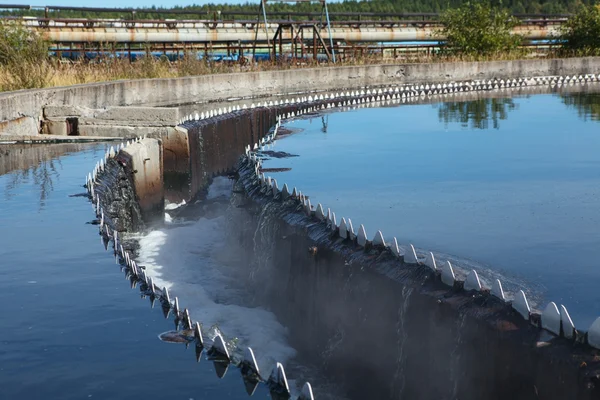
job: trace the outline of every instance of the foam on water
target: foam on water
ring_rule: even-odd
[[[280,324],[274,314],[262,308],[245,306],[244,289],[241,278],[249,274],[249,265],[239,252],[227,244],[226,222],[227,200],[231,192],[231,182],[225,178],[217,178],[211,186],[207,198],[212,199],[222,197],[224,200],[219,210],[212,215],[207,215],[192,223],[174,223],[167,228],[150,231],[139,238],[139,264],[144,265],[147,272],[158,286],[169,288],[172,297],[178,296],[182,308],[188,308],[193,319],[201,322],[211,341],[215,334],[215,329],[208,329],[215,326],[223,332],[225,339],[230,342],[235,339],[240,353],[246,345],[253,348],[261,371],[270,371],[276,362],[284,363],[294,357],[296,352],[287,342],[287,332],[285,327]]]
[[[170,203],[166,202],[164,209],[167,210],[173,210],[178,208],[186,204],[186,202],[187,201],[183,200],[179,203]]]

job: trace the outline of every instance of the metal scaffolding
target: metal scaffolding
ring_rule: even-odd
[[[263,25],[267,39],[268,57],[275,61],[278,57],[283,57],[284,54],[283,49],[284,45],[289,46],[292,59],[305,58],[310,54],[316,62],[320,48],[322,49],[328,60],[335,63],[336,58],[330,21],[326,0],[261,0],[257,16],[257,20],[255,26],[255,37],[253,49],[253,61],[256,56],[256,45],[259,32]],[[285,23],[279,23],[271,40],[269,30],[269,23],[266,10],[268,1],[291,2],[319,2],[321,6],[320,20],[308,22],[295,22],[291,20]],[[320,32],[325,27],[327,27],[329,47],[325,42]],[[285,32],[289,32],[288,38],[285,38]],[[306,30],[309,33],[308,37],[304,35]],[[262,16],[263,23],[260,22]]]

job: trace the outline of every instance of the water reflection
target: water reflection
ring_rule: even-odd
[[[578,112],[578,116],[585,121],[589,119],[596,121],[600,121],[600,93],[573,93],[562,95],[562,100],[565,105],[576,108]]]
[[[30,169],[18,171],[10,175],[4,189],[5,197],[7,201],[11,199],[15,196],[18,187],[24,184],[28,184],[32,180],[34,184],[39,191],[39,204],[40,208],[43,208],[50,192],[54,189],[54,179],[58,179],[60,176],[57,166],[62,169],[62,165],[59,160],[47,160],[49,161],[44,161]]]
[[[16,195],[20,186],[28,184],[32,182],[39,193],[39,206],[41,210],[45,205],[50,193],[54,190],[55,183],[60,179],[60,172],[63,168],[60,157],[68,153],[77,152],[91,145],[88,144],[74,144],[35,145],[0,145],[0,175],[8,174],[4,188],[4,198],[8,201]]]
[[[473,101],[453,102],[447,102],[434,105],[438,110],[438,119],[447,126],[450,123],[460,123],[464,128],[479,129],[489,129],[491,124],[494,129],[499,129],[501,120],[506,120],[510,111],[517,110],[518,106],[512,98],[482,98]]]

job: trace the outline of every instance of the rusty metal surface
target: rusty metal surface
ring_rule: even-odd
[[[51,25],[42,27],[27,23],[28,27],[42,34],[45,38],[54,43],[199,43],[254,42],[256,33],[254,27],[247,24],[218,24],[214,27],[201,23],[194,23],[193,27],[184,26],[170,29],[162,28],[150,23],[132,28],[120,24],[88,27],[81,25]],[[331,32],[334,40],[342,42],[382,42],[427,41],[444,40],[439,31],[440,25],[431,25],[411,26],[405,25],[381,26],[381,24],[367,24],[349,25],[345,23],[341,25],[332,24]],[[532,40],[548,39],[558,34],[560,25],[552,23],[541,26],[537,25],[521,25],[515,28],[514,32],[523,35],[525,39]],[[278,26],[275,22],[268,26],[269,38],[263,29],[259,29],[256,42],[265,42],[272,37]],[[324,37],[328,37],[327,28],[322,28],[319,33]]]

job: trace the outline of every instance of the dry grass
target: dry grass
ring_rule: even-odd
[[[516,51],[515,52],[494,54],[484,57],[473,57],[450,55],[404,54],[396,58],[376,56],[368,56],[341,61],[335,64],[328,63],[300,62],[275,63],[267,62],[246,65],[221,63],[209,63],[191,58],[185,58],[177,62],[170,62],[164,59],[144,58],[132,63],[127,60],[109,59],[92,62],[60,62],[56,60],[48,60],[35,63],[30,62],[22,63],[15,67],[4,66],[0,65],[0,91],[9,91],[30,88],[53,87],[126,79],[166,78],[225,73],[276,70],[298,68],[323,67],[353,65],[364,65],[384,63],[425,63],[475,61],[510,60],[521,59],[534,56],[530,52]],[[542,56],[549,57],[548,52]]]

